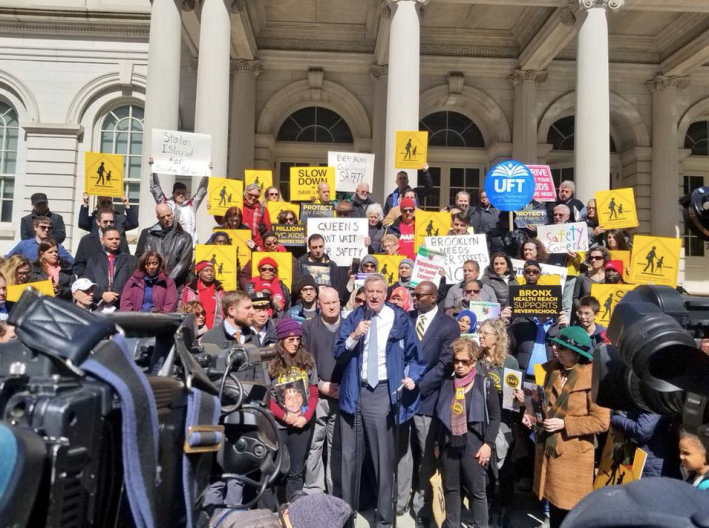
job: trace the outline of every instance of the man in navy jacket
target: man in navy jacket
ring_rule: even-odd
[[[427,366],[417,345],[413,326],[407,313],[395,305],[385,303],[388,283],[382,275],[372,274],[365,281],[365,305],[357,308],[343,321],[335,346],[335,356],[342,369],[339,399],[341,415],[342,461],[342,498],[356,509],[361,468],[365,452],[364,432],[367,437],[367,445],[374,463],[378,494],[376,524],[379,528],[391,525],[395,514],[392,502],[393,474],[397,467],[394,427],[407,421],[418,411],[419,395],[415,388]],[[393,415],[400,390],[399,415]]]
[[[444,380],[452,375],[452,343],[460,337],[460,326],[437,305],[438,289],[434,282],[424,281],[417,285],[413,294],[414,311],[410,312],[411,321],[414,326],[416,339],[427,366],[421,381],[418,385],[421,397],[421,402],[418,410],[406,431],[411,433],[411,440],[405,443],[406,452],[399,466],[399,507],[408,503],[409,494],[412,487],[412,481],[414,462],[412,455],[411,441],[417,444],[417,452],[421,454],[418,463],[418,486],[413,490],[414,494],[412,509],[418,525],[430,525],[432,517],[431,505],[432,495],[430,480],[436,469],[436,459],[430,456],[433,451],[435,435],[435,427],[431,427],[440,388]]]

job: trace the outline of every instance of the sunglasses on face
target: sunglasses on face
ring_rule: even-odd
[[[37,226],[37,229],[44,230],[50,230],[51,228],[51,226],[49,225],[41,225]]]
[[[258,199],[260,196],[260,194],[248,194],[247,196],[252,199]]]
[[[262,267],[261,266],[260,271],[269,272],[275,272],[275,268],[269,266],[267,267]]]
[[[454,357],[453,362],[454,365],[459,364],[465,366],[469,366],[471,363],[471,361],[469,360],[455,358]]]
[[[465,293],[476,293],[474,294],[480,293],[481,290],[479,289],[467,289],[466,288]]]
[[[406,208],[408,209],[403,209],[402,212],[405,213],[413,213],[414,211],[414,209]]]
[[[590,256],[589,259],[592,260],[596,260],[601,261],[599,260],[604,260],[604,257],[602,256]]]
[[[422,297],[434,295],[430,293],[415,293],[411,296],[418,299]]]
[[[377,267],[373,264],[369,263],[366,263],[362,265],[363,270],[365,268],[375,268]]]
[[[532,275],[539,275],[540,273],[540,271],[536,269],[525,269],[523,273],[525,274]]]
[[[279,196],[279,193],[277,192],[270,192],[269,191],[268,196]]]

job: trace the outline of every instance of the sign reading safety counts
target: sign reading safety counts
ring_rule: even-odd
[[[486,177],[485,188],[489,201],[497,208],[502,211],[514,211],[522,209],[531,202],[535,192],[535,179],[527,166],[517,161],[509,160],[498,164],[492,167]]]

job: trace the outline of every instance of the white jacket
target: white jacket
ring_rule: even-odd
[[[174,198],[166,198],[166,197],[160,185],[158,177],[156,173],[152,173],[151,184],[151,192],[157,204],[164,203],[168,205],[175,215],[175,219],[179,222],[185,232],[191,235],[195,246],[198,243],[196,233],[196,213],[202,201],[208,193],[208,177],[203,177],[200,182],[197,190],[193,197],[181,204],[176,204]]]

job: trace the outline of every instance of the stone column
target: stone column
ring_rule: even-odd
[[[679,220],[679,190],[681,183],[679,179],[678,134],[678,120],[676,102],[678,89],[686,89],[690,82],[689,77],[665,76],[658,76],[646,83],[652,94],[652,162],[650,203],[651,215],[651,233],[655,235],[673,237],[677,236]]]
[[[374,188],[371,190],[373,194],[373,199],[383,204],[387,195],[392,189],[387,191],[385,184],[386,133],[387,92],[388,72],[388,65],[373,65],[368,72],[374,83],[375,89],[374,94],[373,129],[372,134],[373,152],[375,156]]]
[[[388,4],[392,12],[389,46],[388,82],[386,120],[386,143],[384,188],[386,193],[392,192],[396,186],[395,151],[396,132],[400,130],[418,130],[419,123],[420,73],[420,27],[418,10],[428,0],[389,0]],[[416,184],[417,170],[407,170],[412,187]]]
[[[182,0],[152,0],[152,5],[149,38],[149,52],[148,59],[143,142],[142,174],[141,178],[139,220],[142,228],[156,223],[155,202],[150,192],[150,168],[148,161],[151,155],[152,128],[176,130],[178,125],[182,30],[181,17]],[[170,195],[174,181],[174,176],[161,176],[161,183],[165,193]]]
[[[195,115],[195,132],[211,135],[212,162],[213,166],[212,175],[226,177],[228,144],[231,31],[230,14],[231,0],[201,0],[200,36]],[[197,213],[197,235],[199,240],[206,240],[214,224],[212,217],[207,212],[205,203]]]
[[[575,164],[576,197],[584,203],[595,195],[596,191],[609,189],[610,177],[610,151],[609,146],[610,126],[609,65],[607,10],[621,8],[626,0],[578,0],[580,20],[577,45]]]
[[[260,61],[251,61],[240,59],[232,62],[233,74],[231,100],[232,104],[230,112],[231,116],[229,144],[229,152],[228,175],[232,178],[243,179],[245,169],[254,169],[255,130],[256,78],[262,70]]]
[[[537,164],[538,140],[537,136],[538,120],[536,107],[537,99],[537,84],[546,82],[548,72],[533,70],[517,70],[508,78],[515,88],[513,143],[513,159],[528,164]]]

